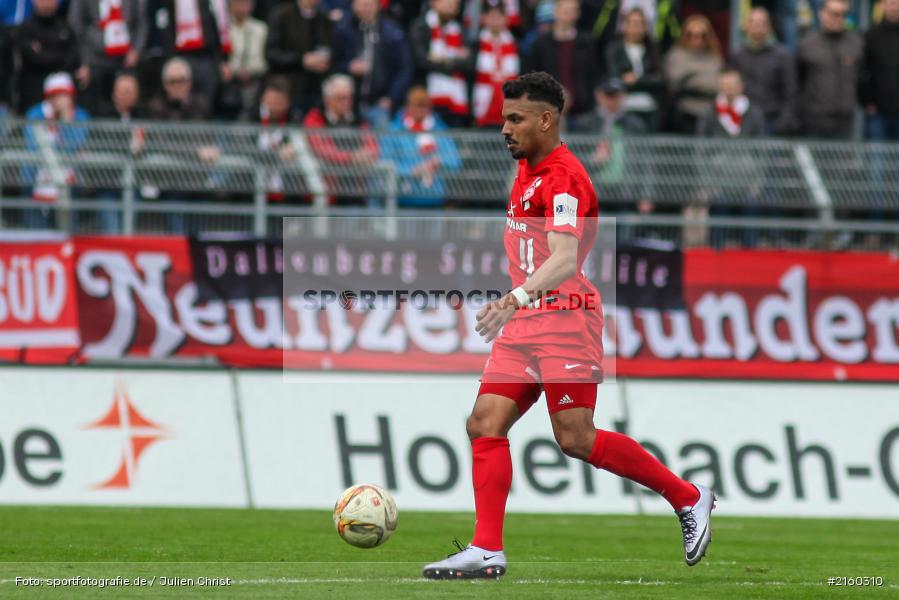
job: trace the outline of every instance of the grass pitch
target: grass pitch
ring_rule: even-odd
[[[347,546],[334,532],[328,511],[306,511],[3,507],[0,511],[0,597],[148,598],[203,595],[218,598],[364,598],[368,600],[422,598],[512,598],[516,600],[602,598],[679,599],[899,597],[899,522],[880,521],[714,518],[714,538],[707,557],[696,568],[683,565],[679,526],[673,517],[538,515],[510,514],[506,539],[510,573],[500,581],[428,581],[420,578],[421,566],[450,552],[454,535],[466,541],[471,534],[472,514],[401,512],[398,531],[385,546],[366,551]],[[77,578],[156,578],[152,586],[107,588],[16,585],[16,577]],[[883,577],[883,587],[828,586],[828,577]],[[231,578],[231,586],[200,587],[200,577]],[[161,577],[193,579],[194,586],[163,586]]]

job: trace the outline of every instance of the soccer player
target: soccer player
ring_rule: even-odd
[[[585,169],[561,141],[559,125],[564,102],[562,86],[547,73],[529,73],[503,84],[503,135],[511,155],[520,162],[507,209],[505,244],[514,290],[478,311],[476,329],[487,341],[495,340],[466,429],[472,444],[476,525],[471,544],[444,560],[424,566],[423,576],[433,579],[492,578],[504,575],[507,568],[502,536],[505,506],[512,482],[512,463],[507,435],[512,425],[545,393],[555,439],[565,454],[632,480],[664,496],[680,518],[686,563],[693,566],[701,560],[711,539],[710,515],[716,499],[710,489],[681,480],[634,440],[620,433],[595,429],[593,418],[602,356],[601,338],[602,318],[598,291],[582,272],[582,263],[595,241],[598,215],[597,195]]]

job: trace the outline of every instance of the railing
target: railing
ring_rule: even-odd
[[[56,126],[11,120],[0,122],[0,224],[6,229],[57,229],[69,232],[175,233],[187,231],[239,231],[263,235],[279,235],[281,217],[303,215],[326,216],[344,214],[387,217],[388,229],[395,231],[397,216],[423,207],[495,212],[503,207],[516,169],[497,132],[459,131],[422,138],[412,134],[347,130],[273,129],[249,125],[91,122]],[[899,145],[767,140],[722,140],[656,136],[604,139],[580,133],[564,136],[571,149],[582,159],[598,188],[604,213],[617,215],[624,235],[649,235],[687,244],[769,244],[774,246],[891,248],[899,231]],[[412,171],[430,145],[442,166],[429,182]],[[38,204],[32,198],[39,187],[52,201]]]

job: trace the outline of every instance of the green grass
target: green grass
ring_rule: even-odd
[[[209,597],[390,599],[473,598],[556,599],[591,598],[688,599],[899,597],[899,521],[812,520],[715,517],[714,541],[705,560],[693,569],[683,565],[677,520],[669,517],[541,515],[509,515],[506,541],[510,572],[502,581],[427,581],[420,578],[420,566],[451,551],[450,539],[471,536],[471,514],[401,512],[398,532],[384,547],[364,551],[346,545],[333,531],[328,511],[301,511],[2,507],[0,511],[0,597],[146,598],[205,595]],[[227,588],[161,587],[131,588],[27,588],[15,585],[15,577],[65,578],[72,577],[231,577],[234,583]],[[882,576],[885,586],[878,588],[828,587],[825,581],[829,576]]]

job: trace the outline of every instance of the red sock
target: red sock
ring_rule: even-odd
[[[472,440],[472,452],[473,456],[472,477],[475,498],[476,518],[475,531],[471,544],[490,551],[498,551],[503,549],[502,535],[506,501],[510,492],[512,480],[512,464],[508,437],[482,437]]]
[[[588,462],[598,468],[606,470],[616,475],[627,478],[655,491],[664,497],[677,512],[686,506],[691,506],[698,500],[699,494],[696,488],[690,483],[678,477],[655,457],[634,440],[620,433],[601,430],[597,430],[594,445]]]

